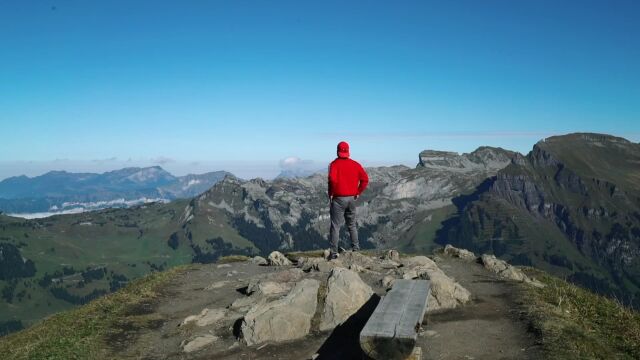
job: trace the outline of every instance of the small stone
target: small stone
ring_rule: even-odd
[[[381,285],[386,288],[391,288],[396,279],[392,276],[384,276],[380,281]]]
[[[210,325],[224,318],[227,312],[225,309],[212,309],[204,308],[199,315],[192,315],[185,318],[181,324],[181,326],[187,325],[191,323],[195,323],[196,325],[201,327]]]
[[[384,258],[385,260],[389,260],[396,261],[396,262],[400,260],[400,256],[398,251],[391,249],[393,250],[389,250],[385,253]]]
[[[204,290],[212,290],[224,287],[225,286],[231,282],[229,281],[218,281],[204,288]]]
[[[207,346],[216,341],[219,338],[213,335],[207,334],[205,335],[199,336],[192,340],[187,343],[183,346],[183,350],[185,353],[189,353],[197,351]]]
[[[353,264],[349,266],[349,269],[355,272],[364,272],[365,270],[366,269],[357,264]]]
[[[220,264],[215,268],[219,269],[224,268],[228,268],[232,266],[229,264]]]
[[[435,337],[437,334],[437,332],[433,330],[428,330],[424,332],[425,336],[431,337]]]

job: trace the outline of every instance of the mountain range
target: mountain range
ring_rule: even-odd
[[[175,199],[192,197],[207,190],[229,173],[223,171],[219,171],[196,175],[192,174],[176,177],[158,166],[144,168],[132,167],[98,174],[94,173],[72,173],[64,171],[52,171],[37,177],[18,176],[8,178],[0,182],[0,210],[9,213],[67,212],[75,210],[95,210],[103,208],[120,206],[124,207],[151,201],[167,201]]]
[[[534,266],[598,292],[615,297],[627,304],[640,305],[640,144],[608,135],[579,133],[543,139],[526,155],[499,148],[481,147],[467,154],[429,150],[421,152],[416,168],[401,166],[367,168],[370,178],[369,188],[358,201],[359,231],[363,248],[394,248],[411,253],[429,253],[449,242],[482,253],[492,253],[513,263]],[[0,215],[0,243],[2,258],[0,269],[0,285],[4,302],[0,304],[0,320],[9,329],[26,326],[49,314],[87,301],[118,288],[129,280],[147,273],[186,263],[210,263],[222,256],[234,254],[257,255],[276,250],[309,250],[326,248],[329,220],[326,175],[316,174],[306,177],[244,180],[227,173],[219,182],[195,197],[172,201],[29,220]],[[155,181],[159,188],[166,177],[158,174]]]

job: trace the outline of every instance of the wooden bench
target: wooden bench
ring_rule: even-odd
[[[381,300],[360,334],[360,345],[363,351],[370,357],[377,360],[408,359],[414,350],[419,330],[425,313],[427,309],[427,301],[430,291],[430,282],[426,280],[409,280],[399,279],[394,282],[393,287]]]

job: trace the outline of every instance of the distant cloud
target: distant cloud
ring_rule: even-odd
[[[160,156],[159,157],[150,159],[151,162],[155,164],[163,165],[176,162],[176,160],[168,157]]]
[[[282,170],[303,169],[310,170],[317,166],[313,161],[309,160],[304,160],[298,157],[292,156],[280,160],[279,165]]]
[[[101,164],[112,162],[114,162],[118,160],[117,157],[112,157],[108,158],[100,159],[96,159],[90,160],[94,163]],[[63,160],[67,160],[69,159],[65,159]]]

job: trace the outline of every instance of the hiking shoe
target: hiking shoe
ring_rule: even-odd
[[[328,258],[328,260],[334,260],[338,258],[339,256],[340,255],[336,252],[331,252]]]

